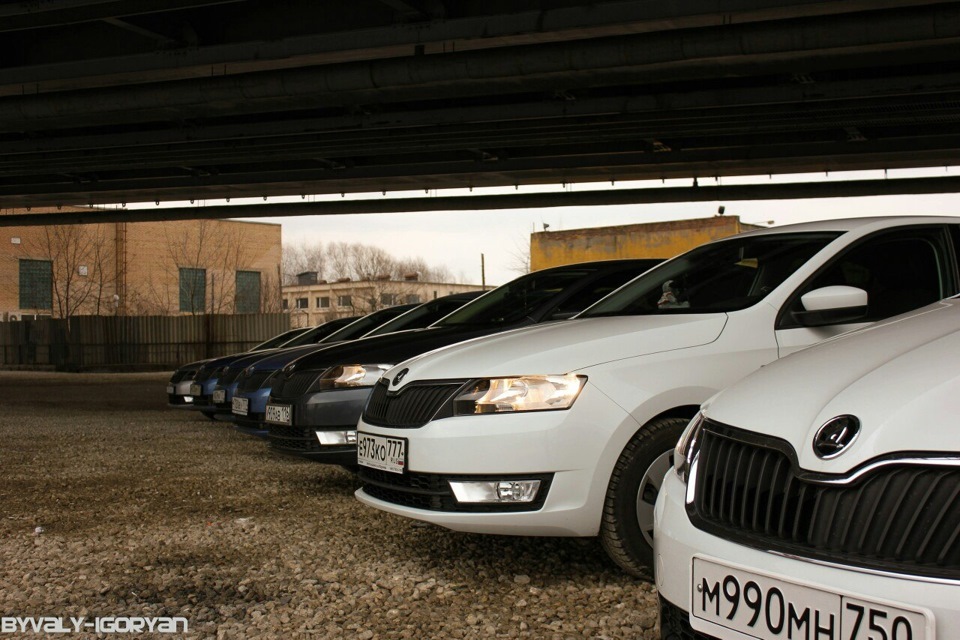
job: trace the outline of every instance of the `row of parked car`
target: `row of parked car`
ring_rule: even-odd
[[[467,532],[537,536],[599,536],[611,559],[633,575],[656,580],[661,600],[662,638],[912,640],[950,637],[960,629],[960,430],[950,426],[957,411],[956,356],[960,355],[960,301],[947,298],[960,292],[960,218],[907,217],[838,220],[759,230],[704,245],[659,265],[636,260],[589,263],[534,272],[463,304],[453,312],[415,327],[397,316],[389,330],[357,337],[348,326],[316,339],[326,325],[302,333],[283,345],[182,368],[167,387],[171,404],[232,416],[240,427],[268,438],[273,450],[356,469],[362,484],[356,498],[373,508]]]

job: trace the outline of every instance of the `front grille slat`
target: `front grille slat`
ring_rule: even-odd
[[[696,527],[754,547],[848,565],[950,579],[960,579],[960,468],[935,459],[919,464],[891,460],[860,475],[855,481],[843,482],[843,478],[799,471],[794,451],[784,441],[708,422],[700,438],[693,502],[687,507],[692,521]]]
[[[942,504],[938,512],[919,547],[918,552],[921,556],[925,554],[935,535],[942,525],[951,511],[951,507],[958,502],[958,497],[960,497],[960,485],[954,487],[949,499],[945,500]]]
[[[246,375],[239,380],[238,387],[238,392],[243,393],[247,393],[255,391],[261,388],[268,378],[270,378],[274,371],[256,371],[251,374]]]
[[[397,428],[418,428],[433,419],[463,385],[465,381],[425,381],[412,383],[396,392],[389,392],[389,382],[381,380],[374,388],[363,414],[363,420],[369,424]]]

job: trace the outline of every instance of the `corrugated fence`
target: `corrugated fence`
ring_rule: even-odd
[[[0,323],[0,365],[45,365],[67,370],[106,368],[174,368],[186,362],[244,351],[269,338],[290,329],[288,314],[266,314],[126,317],[122,316],[80,316],[62,320],[45,318]]]

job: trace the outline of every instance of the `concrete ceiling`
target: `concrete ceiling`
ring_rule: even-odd
[[[483,186],[934,166],[956,164],[960,147],[960,3],[913,0],[779,2],[772,0],[600,0],[585,2],[554,0],[25,0],[0,6],[0,208]]]

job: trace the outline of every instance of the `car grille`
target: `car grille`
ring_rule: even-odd
[[[240,378],[238,384],[238,392],[245,393],[255,391],[261,388],[266,381],[275,371],[256,371],[251,374]]]
[[[314,429],[304,427],[269,424],[269,443],[271,448],[278,449],[305,451],[321,450],[321,446],[315,436]]]
[[[289,374],[279,374],[272,384],[271,389],[271,397],[278,398],[294,399],[302,396],[321,373],[318,371],[308,371],[296,372]]]
[[[417,428],[436,418],[452,416],[452,404],[448,403],[463,385],[465,381],[419,382],[413,383],[396,392],[388,391],[389,383],[382,380],[376,385],[364,411],[363,420],[369,424],[399,428]],[[443,414],[437,415],[443,407]]]
[[[470,504],[459,504],[449,486],[449,480],[482,480],[487,478],[476,476],[457,476],[408,472],[399,474],[360,466],[358,473],[364,492],[372,497],[401,506],[433,511],[456,512],[507,512],[540,510],[545,500],[552,478],[552,474],[541,474],[525,475],[522,479],[541,479],[540,490],[535,501],[530,503]],[[509,479],[509,476],[498,476],[497,479]]]
[[[222,385],[229,385],[238,379],[244,370],[242,367],[228,367],[218,381]]]
[[[199,383],[206,381],[212,378],[219,367],[210,367],[204,366],[199,369],[194,377],[194,382]]]
[[[919,465],[887,460],[848,482],[840,477],[798,472],[795,453],[787,442],[708,422],[702,433],[695,480],[695,499],[688,509],[693,525],[714,534],[756,547],[853,566],[950,579],[960,579],[960,469],[931,461]]]
[[[196,374],[196,370],[178,370],[173,373],[170,379],[169,384],[176,384],[186,379],[191,378]]]
[[[696,631],[690,625],[688,613],[660,596],[659,600],[660,624],[660,637],[665,640],[716,640],[714,636],[710,636]]]

